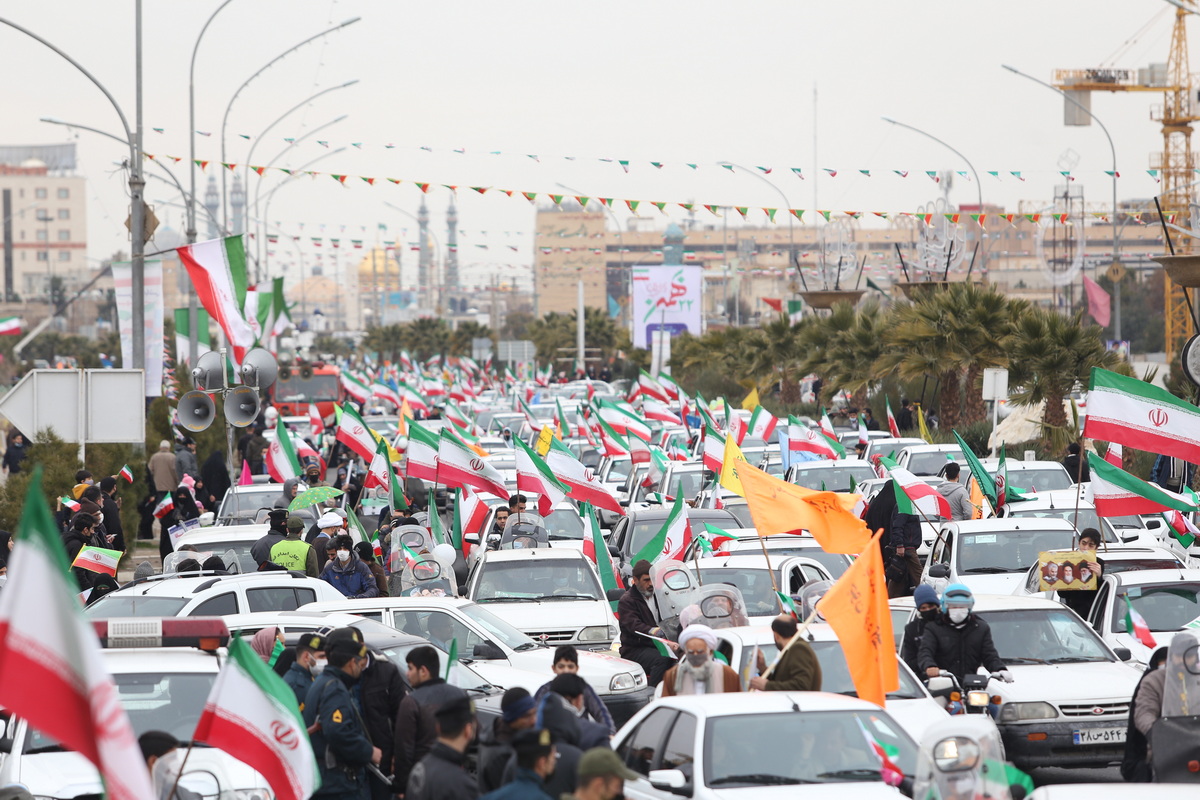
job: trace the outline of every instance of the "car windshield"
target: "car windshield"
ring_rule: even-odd
[[[813,540],[794,537],[796,541],[807,541],[809,546],[782,546],[773,545],[768,548],[772,559],[777,558],[781,559],[794,556],[802,556],[811,558],[821,564],[835,579],[843,574],[851,562],[847,555],[828,553],[818,546],[813,546]],[[752,540],[739,540],[735,543],[730,543],[725,547],[730,553],[745,554],[752,552],[761,552],[761,546],[757,539]]]
[[[1013,518],[1030,518],[1059,519],[1070,522],[1082,531],[1087,528],[1102,530],[1105,542],[1114,543],[1118,541],[1112,530],[1105,522],[1112,522],[1106,517],[1103,521],[1097,514],[1094,508],[1080,508],[1077,514],[1074,506],[1066,505],[1054,508],[1024,508],[1022,503],[1018,502],[1008,504],[1008,517]]]
[[[121,704],[127,714],[135,736],[154,730],[170,733],[185,746],[190,742],[217,674],[213,672],[191,673],[115,674],[112,679],[119,695]],[[63,749],[57,741],[31,728],[23,752],[26,755]]]
[[[273,391],[276,402],[300,403],[305,402],[331,402],[338,400],[339,380],[338,375],[313,375],[305,379],[299,371],[293,371],[290,376],[277,378]]]
[[[583,520],[574,509],[565,507],[557,509],[552,513],[544,518],[545,526],[550,540],[582,540],[585,532]]]
[[[685,501],[693,499],[709,482],[705,482],[703,470],[688,469],[690,470],[672,470],[667,486],[661,491],[673,499],[682,495]]]
[[[725,505],[725,510],[736,518],[739,526],[745,528],[755,528],[749,505],[745,503],[729,503]]]
[[[623,484],[628,477],[633,467],[632,463],[629,459],[611,461],[604,482],[609,483]]]
[[[539,646],[532,639],[505,621],[483,608],[473,603],[461,606],[461,612],[510,649],[529,649]]]
[[[378,433],[389,436],[394,434],[398,428],[398,421],[396,417],[384,416],[367,416],[364,420],[367,426]]]
[[[779,459],[769,459],[764,463],[759,465],[760,469],[773,476],[782,478],[785,472],[784,462]]]
[[[575,559],[541,559],[508,561],[484,562],[472,599],[479,603],[539,600],[595,600],[603,596],[600,586],[591,568],[583,558]]]
[[[1035,664],[1098,661],[1111,661],[1112,657],[1098,636],[1069,609],[1040,608],[983,612],[978,613],[990,626],[992,637],[1000,658],[1005,664]]]
[[[262,484],[243,487],[235,487],[226,493],[219,511],[218,517],[222,519],[254,519],[258,511],[263,508],[271,508],[276,500],[283,496],[283,484]]]
[[[480,675],[457,660],[451,668],[448,683],[468,691],[474,689],[481,690],[490,686]],[[407,654],[418,646],[426,646],[429,642],[422,641],[382,648],[379,650],[385,654],[390,662],[399,666],[405,665]],[[444,676],[447,654],[435,647],[438,653],[440,665],[438,674]]]
[[[1028,469],[1008,469],[1007,474],[1007,480],[1009,485],[1021,490],[1028,491],[1042,492],[1068,489],[1074,484],[1064,468],[1048,468],[1044,469],[1030,468]]]
[[[1124,598],[1128,598],[1131,605],[1145,620],[1151,631],[1175,631],[1183,629],[1200,618],[1200,583],[1173,583],[1168,585],[1150,586],[1132,586],[1127,588],[1125,594],[1119,595],[1113,605],[1112,632],[1126,632],[1126,606]]]
[[[865,462],[847,463],[832,468],[797,467],[793,470],[792,483],[814,490],[823,490],[838,492],[848,492],[859,483],[877,477],[874,470]]]
[[[822,691],[858,697],[850,675],[844,652],[839,642],[826,640],[810,642],[821,668],[822,678]],[[914,699],[924,697],[925,694],[910,671],[899,669],[899,688],[887,694],[887,699]],[[739,674],[750,674],[750,659],[754,657],[755,647],[743,646]],[[769,665],[779,653],[776,645],[772,642],[756,645]]]
[[[1175,557],[1150,557],[1134,559],[1107,559],[1100,555],[1097,559],[1102,563],[1104,574],[1108,575],[1141,570],[1172,569],[1183,569],[1184,565]]]
[[[131,593],[114,593],[105,596],[85,608],[85,615],[91,618],[104,619],[123,617],[176,617],[187,603],[188,599],[164,596],[142,596]]]
[[[196,549],[204,551],[210,551],[218,554],[223,558],[228,551],[233,551],[237,558],[238,566],[242,574],[258,571],[258,565],[252,557],[250,551],[256,540],[243,538],[230,541],[210,541],[195,545]]]
[[[960,449],[955,449],[937,452],[920,452],[912,454],[907,465],[908,470],[918,476],[937,476],[949,461],[961,461],[963,457]]]
[[[917,747],[885,711],[875,709],[868,711],[808,711],[797,713],[740,714],[708,718],[704,738],[704,780],[708,787],[726,789],[757,786],[847,782],[882,782],[879,757],[867,740],[868,736],[880,743],[906,775],[915,772]]]
[[[1073,540],[1074,530],[1038,530],[1034,529],[960,534],[956,543],[958,575],[995,574],[1027,571],[1031,565],[1037,562],[1039,552],[1050,550],[1070,550]]]
[[[1135,515],[1127,515],[1123,516],[1112,516],[1104,518],[1114,528],[1119,530],[1126,529],[1143,529],[1144,525],[1139,517]]]

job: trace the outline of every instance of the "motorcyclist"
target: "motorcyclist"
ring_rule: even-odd
[[[946,800],[989,798],[993,800],[1015,800],[1033,791],[1033,783],[1029,776],[1014,768],[1004,760],[1004,747],[998,730],[989,718],[977,716],[954,716],[935,723],[927,729],[922,738],[910,797],[919,798],[937,797]]]
[[[917,660],[920,673],[928,677],[936,677],[943,671],[951,673],[961,685],[965,676],[976,673],[981,665],[994,676],[1006,682],[1012,682],[1012,675],[1000,658],[993,642],[990,628],[986,622],[972,613],[974,598],[969,588],[961,583],[953,583],[946,588],[941,601],[941,615],[927,624],[918,649]]]
[[[936,589],[926,584],[920,584],[915,589],[913,599],[918,615],[905,625],[900,652],[900,657],[916,674],[920,674],[917,658],[918,649],[928,623],[936,619],[940,611],[940,603]]]

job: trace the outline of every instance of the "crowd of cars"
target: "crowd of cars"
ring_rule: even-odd
[[[227,637],[277,626],[291,642],[305,632],[350,625],[360,628],[374,656],[400,663],[413,647],[431,643],[450,664],[450,682],[473,694],[481,717],[496,716],[501,692],[516,685],[535,691],[550,678],[554,646],[578,647],[580,674],[601,698],[620,727],[611,745],[639,777],[625,786],[630,798],[794,796],[798,785],[851,784],[854,797],[894,796],[897,790],[881,781],[879,759],[868,740],[882,744],[905,774],[912,777],[949,716],[924,681],[900,661],[900,681],[883,709],[858,699],[836,633],[820,621],[805,632],[822,666],[824,692],[656,698],[641,665],[617,656],[620,635],[613,600],[584,549],[587,528],[574,501],[565,499],[548,515],[513,514],[502,528],[493,521],[502,499],[485,496],[490,511],[479,530],[465,531],[471,555],[392,575],[393,596],[349,601],[325,581],[290,572],[257,572],[249,547],[266,532],[266,512],[282,493],[279,484],[255,483],[228,491],[211,526],[189,531],[176,543],[221,557],[229,574],[164,572],[140,577],[87,607],[136,732],[160,728],[188,741],[223,657]],[[1022,767],[1110,765],[1120,759],[1133,689],[1150,652],[1125,629],[1125,602],[1132,603],[1161,643],[1200,620],[1200,573],[1193,554],[1165,535],[1162,521],[1138,518],[1101,519],[1061,463],[1008,460],[1009,483],[1032,494],[1001,518],[923,523],[923,583],[964,583],[976,594],[975,612],[990,624],[1000,657],[1016,676],[1012,683],[988,686],[1003,757]],[[600,513],[605,544],[624,587],[636,555],[664,525],[674,497],[684,496],[692,529],[718,528],[725,536],[717,553],[701,551],[697,537],[679,562],[656,566],[657,601],[665,620],[680,599],[712,586],[728,593],[738,614],[718,624],[718,653],[747,683],[756,652],[772,658],[776,647],[766,623],[780,610],[776,589],[798,598],[807,587],[829,586],[853,563],[850,555],[826,553],[809,535],[758,535],[745,503],[716,486],[687,427],[654,422],[655,437],[676,434],[692,442],[691,459],[671,461],[659,482],[628,457],[603,456],[585,437],[563,441],[617,498],[625,513]],[[775,444],[746,439],[745,457],[797,486],[872,495],[887,481],[870,457],[883,454],[936,487],[946,462],[966,463],[958,447],[871,433],[864,458],[783,462]],[[515,494],[516,464],[507,434],[528,442],[565,407],[565,430],[574,430],[588,391],[612,397],[615,388],[594,382],[541,389],[544,397],[515,413],[510,399],[486,392],[474,402],[480,443]],[[75,797],[96,793],[96,775],[84,761],[12,718],[0,718],[0,783],[24,782],[36,797]],[[1073,548],[1079,527],[1101,529],[1105,572],[1091,612],[1083,619],[1037,586],[1038,553]],[[234,800],[272,800],[270,787],[233,758],[198,747],[188,788]],[[402,453],[407,441],[384,414],[365,417]],[[910,598],[891,601],[895,637],[916,613]],[[453,501],[443,491],[431,510],[449,525]],[[401,533],[422,553],[424,529]],[[387,501],[364,492],[363,508],[375,509]],[[426,497],[428,487],[410,482],[411,496]],[[858,439],[855,430],[842,435],[850,450]],[[441,420],[411,422],[438,428]]]

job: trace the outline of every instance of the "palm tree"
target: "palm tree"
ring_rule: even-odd
[[[748,338],[748,359],[749,377],[757,386],[778,381],[780,388],[780,400],[786,404],[799,403],[800,397],[798,378],[799,358],[798,334],[799,326],[794,324],[785,316],[780,314],[760,328],[752,331]]]
[[[451,333],[445,320],[438,318],[419,318],[406,325],[404,338],[407,347],[415,357],[423,361],[428,359],[435,355],[445,354],[449,346]]]
[[[449,347],[449,354],[458,356],[471,354],[472,349],[472,339],[492,339],[493,335],[490,328],[473,320],[460,321],[450,336]]]
[[[1007,366],[1015,319],[1028,308],[1028,301],[1010,299],[994,288],[966,282],[953,285],[939,298],[956,329],[955,337],[966,363],[966,373],[963,424],[969,424],[986,419],[986,406],[982,396],[982,377],[984,369]]]

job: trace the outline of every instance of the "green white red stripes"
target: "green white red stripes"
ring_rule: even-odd
[[[344,444],[356,454],[369,462],[375,451],[375,440],[362,418],[352,406],[347,403],[340,408],[342,412],[338,421],[335,440]]]
[[[880,463],[888,470],[888,476],[893,479],[896,490],[897,510],[901,513],[919,516],[932,520],[939,518],[950,519],[952,515],[948,501],[930,485],[909,471],[898,466],[895,461],[885,457],[880,459]]]
[[[1149,648],[1155,647],[1157,643],[1150,630],[1145,620],[1133,606],[1128,595],[1123,595],[1125,606],[1125,617],[1126,631],[1137,639],[1143,645]]]
[[[496,468],[485,459],[443,428],[439,439],[438,456],[438,480],[448,486],[469,486],[483,492],[492,494],[504,500],[508,499],[508,494],[503,477]]]
[[[438,467],[438,453],[440,442],[439,436],[434,434],[421,425],[415,422],[408,425],[408,443],[405,453],[405,468],[407,477],[436,482],[439,480]]]
[[[554,438],[546,455],[546,464],[556,479],[566,486],[568,496],[579,502],[587,502],[598,508],[603,508],[618,514],[624,514],[625,510],[609,489],[598,480],[594,472],[582,464],[567,447]]]
[[[1083,433],[1084,437],[1122,444],[1152,452],[1181,458],[1192,463],[1200,463],[1200,409],[1149,383],[1098,368],[1093,368],[1087,402],[1087,414]]]
[[[295,450],[290,431],[284,426],[282,415],[277,418],[275,437],[268,447],[265,459],[268,472],[276,482],[282,483],[289,479],[301,477],[302,471]]]
[[[583,547],[583,552],[596,566],[602,587],[606,593],[620,587],[616,577],[616,571],[605,541],[593,506],[589,503],[580,503],[580,512],[585,524],[585,531]],[[612,608],[616,610],[616,601],[609,601]]]
[[[0,335],[20,335],[23,331],[23,323],[20,317],[11,316],[0,318]]]
[[[177,249],[180,259],[187,271],[203,307],[221,328],[232,349],[235,362],[240,364],[246,352],[254,346],[256,339],[254,331],[243,315],[243,308],[247,286],[245,250],[242,235],[187,245]]]
[[[654,563],[662,559],[681,559],[684,552],[691,541],[692,535],[686,506],[681,495],[675,499],[670,513],[658,532],[632,559],[632,565],[643,559]]]
[[[544,461],[519,438],[514,436],[513,440],[517,446],[515,454],[517,477],[517,492],[522,493],[527,492],[538,495],[538,513],[544,517],[553,512],[555,506],[566,497],[570,488],[558,480],[553,472]]]
[[[1104,517],[1166,512],[1172,509],[1187,512],[1197,511],[1195,503],[1189,498],[1146,482],[1123,470],[1113,466],[1093,453],[1088,453],[1088,464],[1091,471],[1090,489],[1098,515]]]
[[[72,567],[78,568],[115,577],[120,559],[123,554],[122,551],[89,546],[81,548],[73,562]]]

